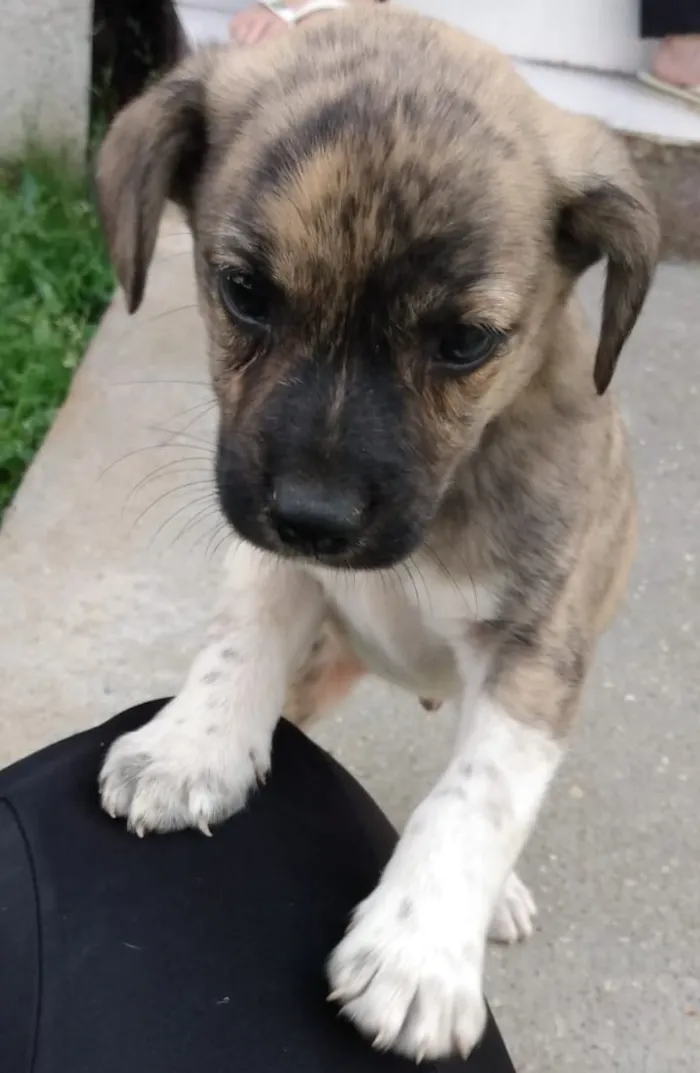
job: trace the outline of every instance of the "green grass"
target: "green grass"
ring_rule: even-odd
[[[67,392],[72,375],[112,293],[113,281],[86,179],[78,178],[64,159],[32,153],[21,163],[0,165],[0,516],[9,502]]]

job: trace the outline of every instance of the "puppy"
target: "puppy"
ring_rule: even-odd
[[[380,9],[337,13],[249,53],[217,48],[193,56],[119,115],[106,138],[97,167],[99,195],[110,250],[131,311],[140,304],[165,199],[183,207],[192,230],[200,307],[208,332],[212,379],[220,409],[216,475],[221,508],[239,539],[227,562],[220,615],[180,694],[151,724],[114,744],[100,774],[103,807],[138,833],[209,826],[230,816],[267,775],[273,729],[283,708],[302,721],[334,703],[365,671],[380,675],[433,705],[452,699],[462,715],[452,761],[411,818],[377,889],[360,907],[328,966],[332,997],[374,1042],[419,1060],[472,1051],[484,1028],[482,974],[487,934],[512,942],[531,933],[534,902],[513,870],[565,747],[598,638],[622,592],[634,545],[635,510],[625,437],[607,386],[650,284],[659,245],[655,214],[620,144],[598,123],[560,111],[537,97],[498,52],[431,19]],[[600,340],[590,339],[572,291],[579,274],[603,257],[608,262]]]

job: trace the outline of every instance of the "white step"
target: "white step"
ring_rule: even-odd
[[[567,109],[596,116],[620,130],[661,139],[674,144],[700,144],[700,110],[657,92],[639,82],[635,77],[594,71],[584,71],[571,68],[517,60],[516,65],[527,80],[546,98]]]

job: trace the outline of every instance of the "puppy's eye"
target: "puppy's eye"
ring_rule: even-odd
[[[440,364],[457,372],[468,372],[476,370],[490,358],[504,338],[504,334],[495,329],[477,324],[456,324],[444,333],[440,342],[437,356]]]
[[[269,327],[272,313],[273,297],[271,285],[262,277],[256,274],[234,269],[223,269],[218,276],[218,288],[222,303],[231,317],[245,324],[262,328]]]

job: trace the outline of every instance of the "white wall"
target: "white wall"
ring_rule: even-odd
[[[486,0],[401,0],[401,6],[435,15],[495,44],[504,51],[515,57],[587,68],[633,73],[641,66],[649,48],[642,45],[639,36],[639,0]]]
[[[89,109],[92,17],[92,0],[0,0],[0,155],[8,155],[21,148],[28,135],[40,138],[44,144],[69,147],[80,153],[86,144]]]
[[[648,50],[639,40],[639,0],[485,0],[398,0],[401,6],[433,15],[459,26],[493,43],[514,57],[588,68],[632,73],[642,66]],[[207,14],[198,17],[204,22],[209,14],[213,28],[224,20],[215,18],[218,13],[232,11],[246,5],[247,0],[185,0],[179,6]]]

